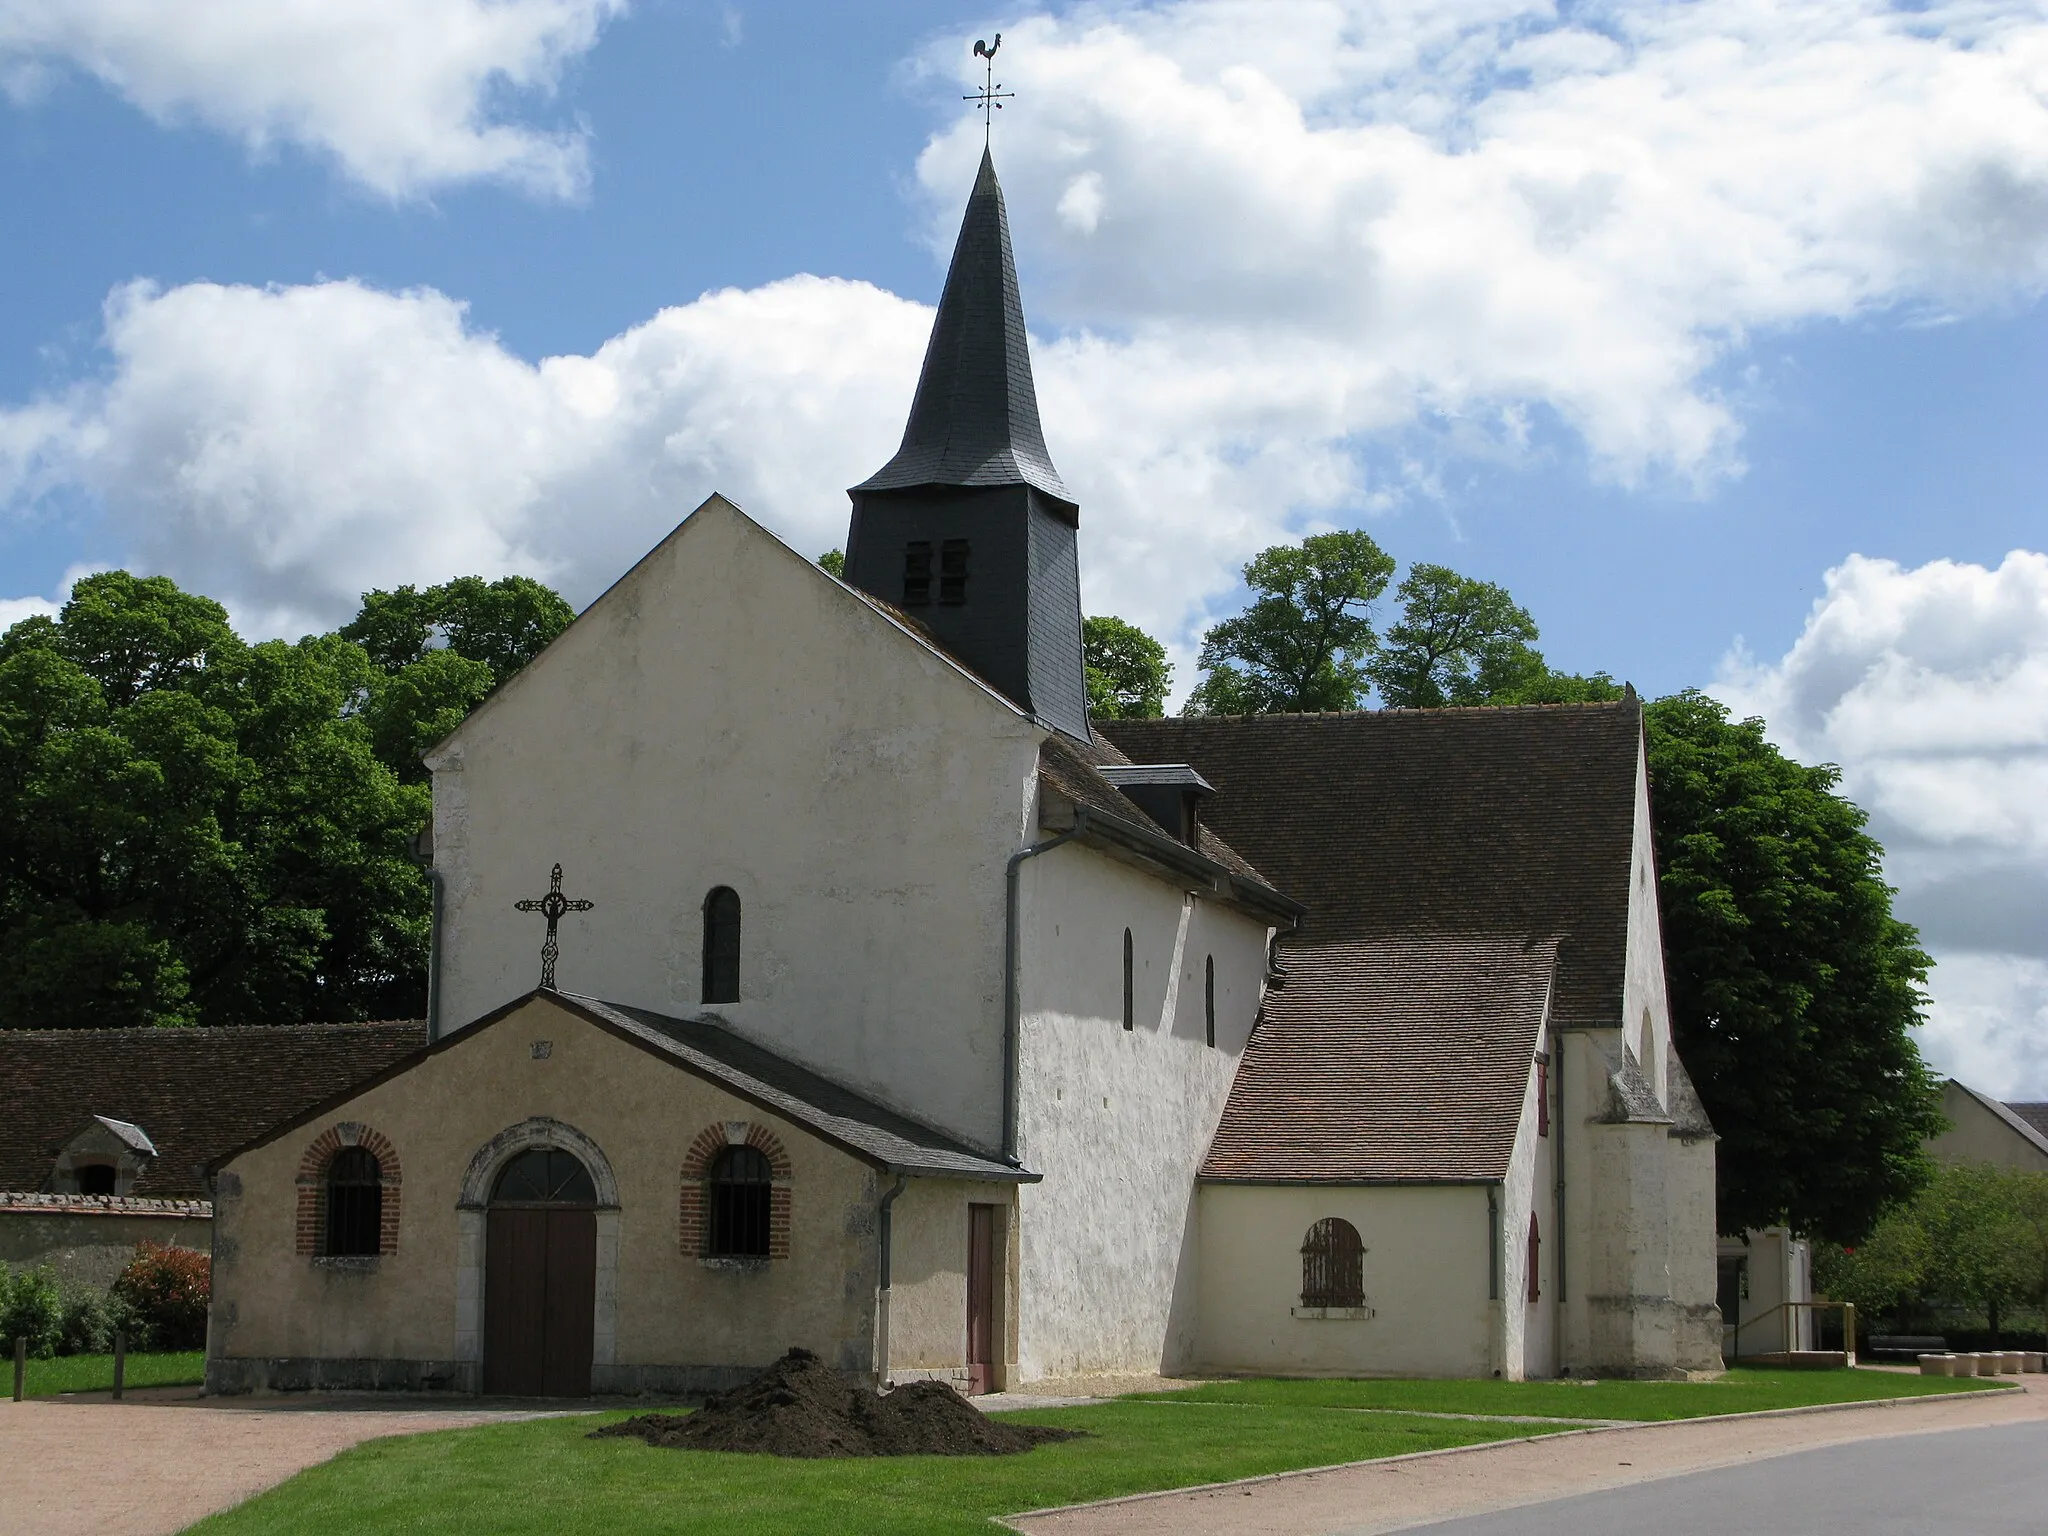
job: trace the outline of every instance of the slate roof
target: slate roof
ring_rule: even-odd
[[[854,491],[940,486],[996,486],[1029,484],[1072,508],[1075,502],[1050,460],[1040,422],[1005,206],[990,155],[985,151],[961,226],[902,443],[892,460]]]
[[[2048,1139],[2048,1103],[2040,1102],[2029,1102],[2025,1103],[2007,1103],[2005,1107],[2032,1127],[2046,1139]]]
[[[423,1022],[383,1023],[209,1028],[0,1031],[0,1080],[6,1099],[0,1106],[0,1189],[29,1193],[48,1189],[57,1151],[96,1116],[139,1126],[158,1151],[131,1191],[137,1197],[191,1199],[205,1196],[202,1170],[217,1157],[268,1128],[376,1074],[427,1043]]]
[[[853,1090],[710,1021],[682,1019],[631,1006],[570,994],[558,994],[554,1000],[571,1004],[648,1048],[894,1171],[930,1176],[1030,1182],[1038,1177],[869,1100]]]
[[[1286,986],[1268,993],[1201,1174],[1205,1180],[1262,1182],[1497,1181],[1506,1171],[1541,1030],[1556,953],[1555,940],[1411,936],[1377,940],[1343,940],[1289,952]]]
[[[1620,1024],[1641,719],[1638,700],[1600,704],[1097,722],[1097,729],[1133,761],[1190,763],[1217,789],[1202,811],[1208,825],[1277,887],[1309,908],[1289,953],[1341,942],[1434,934],[1563,938],[1552,1014],[1561,1024]]]

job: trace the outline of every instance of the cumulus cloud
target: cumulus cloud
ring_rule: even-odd
[[[1003,122],[997,148],[1026,275],[1044,419],[1057,463],[1082,498],[1088,602],[1167,636],[1181,659],[1251,551],[1310,526],[1357,518],[1433,483],[1418,431],[1513,456],[1541,407],[1578,430],[1604,474],[1712,479],[1738,464],[1738,419],[1708,380],[1753,329],[1891,308],[1957,310],[2037,293],[2048,270],[2048,24],[2035,9],[1933,5],[1905,13],[1860,0],[1621,2],[1566,14],[1536,0],[1187,2],[1094,6],[1006,25],[1005,77],[1033,106]],[[479,570],[528,569],[587,599],[705,493],[722,488],[809,552],[844,538],[844,492],[895,447],[930,312],[863,284],[798,277],[676,305],[583,354],[532,361],[510,354],[449,295],[332,282],[293,288],[127,287],[108,302],[104,376],[0,413],[0,498],[85,488],[127,532],[136,561],[173,572],[279,629],[334,622],[365,585]],[[979,129],[966,120],[932,138],[917,167],[943,254],[979,153]],[[489,11],[599,22],[610,7],[507,0]],[[930,72],[967,67],[957,47]]]
[[[470,179],[497,179],[552,197],[577,193],[587,178],[585,135],[578,129],[543,129],[505,119],[506,95],[548,96],[570,62],[593,46],[605,21],[624,10],[625,0],[211,0],[198,6],[139,0],[0,0],[0,82],[17,101],[32,98],[59,66],[83,70],[159,121],[193,121],[240,138],[255,152],[288,143],[330,154],[351,178],[386,196],[403,196]]]
[[[1887,875],[1900,889],[1899,912],[1918,925],[1937,962],[1927,1046],[1936,1063],[1994,1094],[2048,1097],[2048,554],[2010,552],[1996,569],[1946,560],[1910,568],[1856,555],[1831,572],[1799,638],[1783,658],[1765,665],[1737,657],[1715,691],[1741,713],[1761,715],[1780,745],[1803,760],[1840,763],[1846,792],[1871,812],[1873,831],[1887,847]]]

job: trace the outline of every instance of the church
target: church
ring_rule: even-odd
[[[1719,1368],[1712,1129],[1671,1044],[1639,704],[1092,722],[1083,668],[1078,503],[1043,440],[1001,188],[986,156],[969,200],[899,452],[853,491],[842,580],[713,494],[432,752],[435,933],[426,1042],[212,1161],[214,1295],[206,1372],[209,1391],[379,1387],[501,1393],[696,1392],[731,1385],[795,1344],[881,1383],[935,1377],[972,1393],[1087,1371],[1449,1376],[1674,1375]]]

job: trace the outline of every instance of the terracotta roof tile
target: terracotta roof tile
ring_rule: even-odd
[[[1413,935],[1378,941],[1345,941],[1288,951],[1286,986],[1268,993],[1201,1175],[1215,1181],[1488,1180],[1502,1178],[1506,1170],[1541,1029],[1556,953],[1555,941],[1499,936]]]
[[[378,1072],[428,1044],[423,1022],[172,1029],[0,1031],[0,1083],[6,1084],[7,1104],[0,1116],[0,1190],[46,1190],[59,1147],[95,1116],[108,1116],[140,1126],[160,1152],[131,1191],[138,1197],[192,1198],[205,1196],[202,1169],[222,1153]]]

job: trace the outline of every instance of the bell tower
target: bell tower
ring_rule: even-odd
[[[884,468],[849,492],[853,504],[844,571],[848,582],[908,612],[968,668],[1046,724],[1080,740],[1089,740],[1077,555],[1078,507],[1049,458],[1040,423],[1004,202],[991,157],[985,151],[956,244],[901,446]]]

